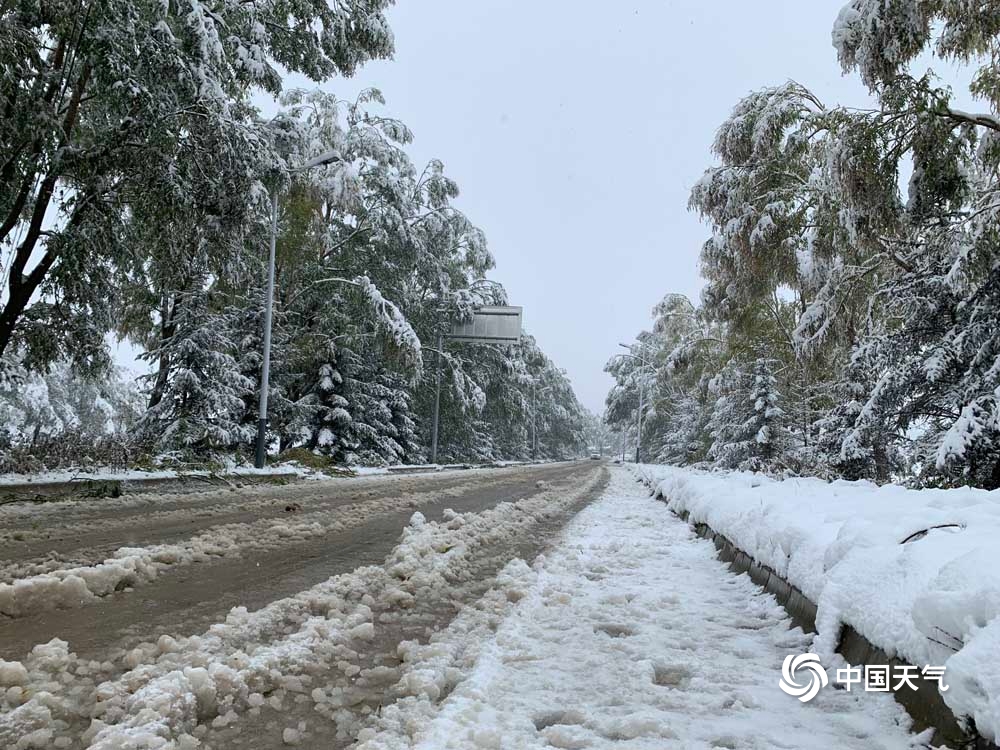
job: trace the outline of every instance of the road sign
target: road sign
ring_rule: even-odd
[[[475,309],[472,320],[467,322],[453,324],[450,331],[444,335],[440,328],[438,333],[435,382],[435,395],[432,428],[431,462],[435,463],[437,458],[441,380],[441,368],[443,344],[444,339],[461,342],[499,345],[520,343],[522,334],[522,306],[484,306]]]
[[[494,344],[515,344],[520,342],[522,333],[522,306],[485,306],[475,309],[472,321],[454,324],[446,337],[450,340],[473,343]]]

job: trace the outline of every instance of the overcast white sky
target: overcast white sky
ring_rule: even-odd
[[[525,325],[555,362],[567,370],[583,404],[600,414],[610,381],[602,367],[618,346],[649,324],[650,309],[666,292],[699,293],[698,251],[708,231],[686,207],[689,188],[711,162],[709,147],[715,131],[739,98],[754,89],[793,78],[813,89],[827,103],[867,104],[870,99],[856,77],[842,77],[830,39],[831,26],[845,0],[633,0],[629,2],[470,0],[402,0],[389,14],[397,45],[395,60],[368,64],[354,80],[335,80],[323,86],[346,99],[367,86],[378,86],[387,98],[387,110],[416,132],[411,153],[418,162],[440,157],[463,191],[457,205],[485,230],[498,265],[493,275],[508,288],[512,303],[525,307]]]

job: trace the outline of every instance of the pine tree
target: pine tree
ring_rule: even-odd
[[[711,416],[706,406],[706,401],[700,390],[695,392],[680,391],[671,396],[669,405],[670,413],[662,417],[654,429],[654,434],[659,438],[660,446],[657,454],[657,461],[670,464],[683,465],[698,463],[706,457],[710,444],[709,423]]]
[[[254,430],[243,422],[244,400],[255,383],[242,374],[234,354],[236,346],[230,338],[222,316],[212,309],[209,291],[194,289],[177,295],[172,331],[159,348],[146,353],[146,357],[166,362],[166,383],[156,402],[151,404],[140,422],[140,430],[162,450],[181,449],[198,455],[227,450],[251,441]]]
[[[753,361],[748,369],[744,369],[734,361],[730,362],[711,387],[719,395],[709,425],[712,441],[708,456],[718,468],[764,471],[780,465],[785,445],[785,434],[776,381],[772,371],[772,362],[762,357]]]

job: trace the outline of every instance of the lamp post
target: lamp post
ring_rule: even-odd
[[[637,413],[637,439],[635,459],[636,464],[640,463],[641,454],[642,426],[643,404],[644,396],[643,381],[640,377],[639,382],[639,399]],[[632,352],[633,347],[620,342],[619,346],[629,350],[630,354],[624,354],[620,355],[638,360],[646,368],[652,368],[652,365],[643,357]]]
[[[436,464],[437,460],[439,432],[439,420],[441,389],[442,367],[443,333],[439,330],[437,336],[437,349],[435,361],[436,368],[435,377],[435,395],[432,427],[431,464]]]
[[[275,262],[279,200],[278,188],[271,190],[271,219],[263,339],[263,356],[259,399],[257,432],[255,450],[255,467],[260,469],[265,467],[267,449],[267,417],[271,340],[275,275]],[[302,166],[287,170],[292,173],[296,173],[343,160],[338,151],[329,151],[305,162]]]

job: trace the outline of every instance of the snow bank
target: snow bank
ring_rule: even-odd
[[[355,476],[363,476],[384,475],[389,473],[388,467],[382,466],[378,466],[374,467],[370,466],[349,466],[348,470],[352,472]]]
[[[917,665],[946,665],[944,700],[957,716],[972,716],[980,733],[1000,740],[1000,566],[996,566],[996,551],[1000,542],[1000,492],[969,489],[917,490],[859,482],[825,482],[815,479],[773,480],[760,475],[743,473],[709,473],[659,466],[643,466],[635,470],[676,512],[689,511],[691,523],[704,522],[763,564],[771,567],[818,605],[816,651],[831,655],[837,645],[841,625],[846,623],[889,654]]]

